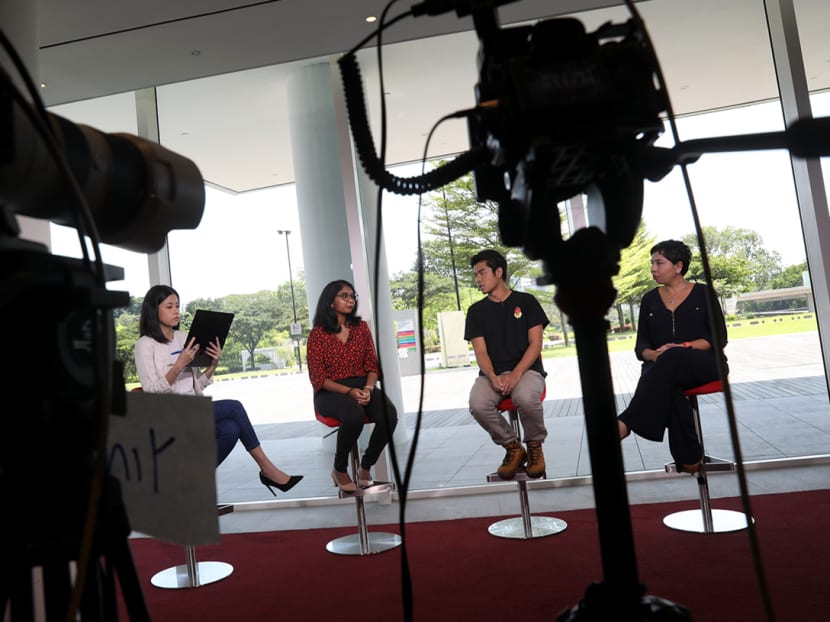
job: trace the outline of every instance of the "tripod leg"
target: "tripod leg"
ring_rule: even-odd
[[[56,562],[45,563],[42,567],[42,579],[45,602],[46,616],[47,620],[58,619],[66,616],[66,610],[69,602],[71,590],[71,579],[69,569],[69,564],[67,560],[54,561]]]
[[[112,496],[111,517],[114,537],[110,538],[107,544],[107,561],[117,575],[124,600],[131,621],[136,622],[150,621],[150,616],[141,589],[140,582],[129,544],[128,538],[130,531],[128,518],[122,500],[119,483],[113,477],[110,483]]]
[[[140,586],[140,581],[138,575],[127,539],[123,539],[113,544],[111,551],[113,571],[117,573],[119,584],[131,622],[149,622],[150,616]]]
[[[31,578],[31,567],[21,565],[13,563],[2,573],[2,586],[0,586],[0,613],[5,613],[7,606],[10,610],[12,620],[33,620],[35,616],[33,594],[33,586]]]
[[[592,584],[577,607],[560,615],[559,622],[609,620],[689,620],[688,610],[674,603],[650,596],[644,596],[646,587],[639,583],[624,469],[617,428],[615,399],[607,343],[605,315],[616,295],[611,278],[617,271],[620,250],[597,228],[589,227],[578,231],[550,257],[560,261],[553,278],[558,288],[555,299],[559,307],[569,316],[574,329],[591,465],[594,481],[594,493],[604,582]]]

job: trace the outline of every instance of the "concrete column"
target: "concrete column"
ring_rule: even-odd
[[[302,248],[309,310],[313,317],[319,295],[326,283],[339,278],[350,280],[361,295],[359,312],[373,328],[384,373],[383,387],[399,411],[399,424],[395,439],[407,437],[396,349],[394,355],[388,349],[394,346],[390,296],[384,256],[377,291],[372,284],[374,269],[374,228],[377,212],[372,190],[359,181],[359,164],[354,155],[337,65],[333,61],[300,68],[288,81],[287,97]],[[387,479],[389,475],[383,459],[378,465],[375,477]],[[376,290],[378,295],[378,309],[374,304]]]

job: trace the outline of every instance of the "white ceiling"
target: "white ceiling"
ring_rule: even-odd
[[[126,131],[135,125],[131,91],[157,85],[161,139],[166,146],[195,160],[207,182],[238,192],[294,181],[284,92],[288,76],[309,63],[322,62],[355,46],[375,29],[363,17],[381,12],[385,3],[377,0],[284,0],[268,2],[233,0],[146,0],[140,3],[123,0],[39,0],[39,79],[46,84],[43,97],[54,112],[107,131]],[[676,0],[652,0],[638,4],[655,44],[678,114],[774,98],[777,92],[761,0],[697,0],[693,3]],[[444,114],[474,104],[477,41],[470,21],[450,14],[438,17],[406,18],[384,32],[384,76],[389,118],[389,164],[419,160],[428,129]],[[830,87],[830,5],[824,0],[797,0],[796,4],[811,91]],[[614,0],[522,0],[500,8],[502,24],[571,13],[578,8],[597,8],[578,15],[590,31],[606,20],[623,21],[628,12]],[[431,158],[467,149],[466,125],[456,122],[441,128],[434,138]],[[377,69],[373,49],[360,55],[370,110],[378,109]],[[409,1],[390,12],[392,16],[417,3]],[[101,102],[82,101],[122,93]]]

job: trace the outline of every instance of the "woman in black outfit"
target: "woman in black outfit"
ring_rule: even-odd
[[[726,324],[720,309],[716,304],[716,317],[710,317],[705,285],[687,281],[685,277],[691,257],[690,249],[681,241],[668,240],[656,244],[651,250],[651,275],[659,286],[645,294],[641,302],[635,351],[637,358],[643,361],[641,378],[629,405],[618,417],[620,439],[627,437],[631,431],[648,440],[661,442],[668,429],[670,450],[679,471],[695,473],[699,470],[703,457],[685,390],[720,379],[713,345],[716,333],[722,335],[722,344],[726,346]]]

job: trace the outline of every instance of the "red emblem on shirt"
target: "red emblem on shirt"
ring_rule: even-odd
[[[519,319],[522,317],[522,312],[521,308],[517,306],[517,307],[514,308],[514,313],[513,311],[514,318]]]

